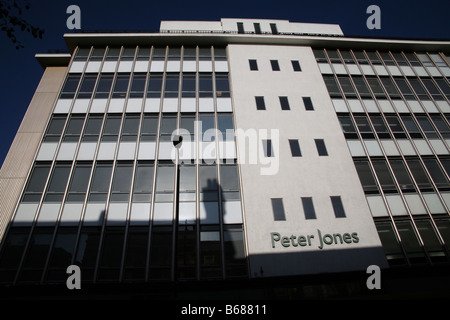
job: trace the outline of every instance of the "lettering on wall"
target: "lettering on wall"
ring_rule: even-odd
[[[271,232],[271,240],[272,248],[281,247],[279,248],[298,247],[308,247],[315,246],[320,249],[322,249],[328,246],[338,245],[345,244],[354,244],[359,242],[359,237],[356,232],[348,233],[323,233],[318,228],[316,234],[302,235],[295,236],[297,235],[284,236],[277,232]]]

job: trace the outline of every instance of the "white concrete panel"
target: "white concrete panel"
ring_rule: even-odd
[[[135,113],[140,113],[142,108],[142,103],[143,99],[141,98],[131,98],[127,100],[126,112]]]
[[[102,67],[102,72],[107,72],[111,73],[115,72],[117,64],[117,61],[105,61]]]
[[[176,158],[176,150],[173,145],[172,142],[160,142],[159,149],[158,159],[163,160],[175,160]]]
[[[134,142],[120,142],[119,147],[119,149],[117,159],[120,160],[133,160],[135,155],[136,143]]]
[[[197,70],[197,68],[196,61],[183,61],[183,72],[196,72]]]
[[[450,192],[441,192],[441,194],[448,209],[449,207],[450,209]]]
[[[104,113],[106,109],[107,101],[109,100],[105,99],[93,99],[90,110],[90,113]]]
[[[132,203],[131,211],[130,216],[130,225],[147,225],[149,224],[150,214],[150,203]]]
[[[200,222],[203,224],[215,224],[219,223],[219,221],[218,202],[200,202]]]
[[[72,99],[59,99],[57,102],[54,110],[53,113],[62,114],[67,113],[69,112],[72,101]]]
[[[217,107],[217,112],[232,112],[232,105],[231,98],[218,98],[216,99]]]
[[[105,203],[88,202],[86,206],[86,208],[84,218],[84,225],[87,226],[100,226],[102,225],[105,214]]]
[[[358,140],[347,140],[347,144],[349,148],[350,152],[352,156],[365,156],[365,152],[361,142]]]
[[[138,157],[139,160],[154,160],[155,158],[155,156],[156,142],[140,142],[139,146]]]
[[[150,67],[150,71],[153,72],[163,72],[164,70],[164,61],[152,61]]]
[[[213,98],[199,98],[199,112],[214,112],[214,103]]]
[[[426,101],[422,100],[422,103],[425,109],[430,113],[438,113],[439,111],[436,106],[433,102],[434,101]]]
[[[380,111],[375,101],[371,99],[365,99],[364,98],[363,103],[365,107],[369,113],[379,113]]]
[[[373,217],[386,217],[388,216],[388,212],[386,208],[385,204],[382,198],[382,196],[378,195],[367,195],[366,198],[369,205],[369,207]]]
[[[108,109],[108,113],[122,113],[124,109],[125,101],[125,99],[120,98],[118,99],[111,99],[109,105]]]
[[[400,155],[400,154],[393,140],[380,140],[385,152],[388,156],[396,156]]]
[[[413,66],[414,71],[419,75],[417,76],[428,76],[428,75],[425,69],[423,68],[425,67],[417,66]]]
[[[439,67],[439,68],[444,75],[446,77],[450,77],[450,68],[448,67]]]
[[[424,111],[419,102],[414,100],[408,100],[407,102],[409,105],[411,109],[414,113],[423,113]]]
[[[154,225],[171,225],[173,222],[173,203],[155,203],[154,205],[153,222]]]
[[[426,68],[431,75],[431,76],[435,77],[439,77],[442,76],[438,69],[435,67],[426,67]]]
[[[403,100],[392,100],[393,103],[396,110],[400,113],[408,113],[410,112],[406,104]]]
[[[85,66],[86,65],[86,61],[74,61],[71,66],[69,70],[69,73],[82,73]]]
[[[120,226],[125,225],[126,221],[127,211],[128,207],[128,203],[126,202],[110,202],[107,217],[107,225],[110,226]]]
[[[371,66],[369,65],[360,65],[360,66],[362,70],[365,75],[373,75],[375,74]]]
[[[429,140],[436,154],[440,155],[444,155],[449,154],[449,152],[444,142],[438,139],[432,139],[434,140]]]
[[[405,139],[397,139],[398,144],[403,155],[416,155],[416,153],[410,141]]]
[[[400,76],[402,75],[400,69],[396,66],[387,66],[387,67],[390,72],[392,76]]]
[[[62,142],[59,149],[57,157],[57,160],[70,160],[70,161],[74,159],[75,151],[76,151],[77,143],[73,142]]]
[[[99,160],[112,160],[114,159],[116,144],[116,142],[101,142],[100,144],[98,153],[97,158]]]
[[[404,195],[408,206],[412,214],[425,214],[427,213],[425,208],[419,195],[417,194],[406,194]]]
[[[196,222],[196,203],[194,202],[180,202],[179,205],[179,220],[180,225],[189,224],[195,224]]]
[[[364,112],[364,110],[361,103],[358,99],[349,99],[347,100],[350,108],[351,112]]]
[[[348,68],[350,74],[355,75],[360,75],[361,73],[361,72],[357,65],[353,64],[347,64],[347,68]]]
[[[343,64],[337,63],[333,63],[332,66],[336,74],[342,75],[347,74],[348,74]]]
[[[393,113],[394,111],[394,110],[391,103],[390,104],[389,100],[378,100],[379,105],[382,112],[389,113]]]
[[[80,145],[79,152],[78,150],[77,160],[92,160],[94,159],[97,143],[95,142],[82,142]]]
[[[149,98],[151,99],[146,99],[145,103],[144,112],[147,112],[156,113],[160,111],[160,100],[162,99],[156,98]]]
[[[423,139],[413,139],[413,141],[418,150],[419,154],[424,155],[432,155],[433,153],[430,147],[428,146],[427,142]]]
[[[133,67],[133,61],[120,61],[119,63],[118,72],[131,72]]]
[[[136,61],[134,68],[134,72],[147,72],[149,65],[149,61]]]
[[[423,196],[427,205],[429,209],[432,214],[441,214],[446,213],[446,211],[439,198],[437,194],[435,193],[424,193]]]
[[[375,140],[364,140],[364,143],[367,149],[367,151],[369,154],[369,156],[382,156],[383,154],[381,149],[377,141]]]
[[[177,112],[178,110],[178,98],[164,98],[163,101],[162,111],[165,112]]]
[[[236,146],[235,141],[219,141],[219,158],[222,159],[236,159],[237,156],[236,151]]]
[[[215,72],[228,72],[228,62],[226,61],[215,61],[214,64]]]
[[[41,161],[49,160],[53,160],[58,144],[59,143],[53,142],[43,142],[39,150],[36,160]]]
[[[223,220],[225,224],[242,223],[242,219],[241,202],[239,201],[223,201],[222,204],[223,216]]]
[[[321,73],[324,74],[333,74],[333,72],[330,65],[327,63],[318,63],[319,68]]]
[[[400,66],[401,71],[406,75],[404,76],[415,76],[415,74],[412,68],[408,66]]]
[[[448,112],[450,112],[450,104],[448,102],[444,101],[436,101],[437,104],[440,110],[445,113]]]
[[[83,205],[83,203],[65,203],[64,207],[62,212],[60,225],[63,226],[77,226],[79,222],[81,216]]]
[[[89,61],[85,71],[87,73],[95,73],[99,72],[101,64],[101,62],[99,61]]]
[[[167,64],[166,68],[166,72],[179,72],[180,70],[181,65],[181,61],[177,60],[179,61],[168,61]]]
[[[333,99],[332,101],[334,108],[336,112],[349,112],[349,111],[345,102],[343,99]]]
[[[212,61],[199,61],[199,72],[212,72]]]
[[[374,68],[377,74],[381,76],[387,76],[389,75],[386,69],[383,65],[374,65]]]
[[[87,112],[89,105],[90,99],[76,99],[73,107],[71,112],[74,113],[87,113]]]
[[[21,203],[18,208],[15,217],[14,216],[13,226],[31,226],[31,225],[33,221],[38,207],[38,203]]]
[[[37,220],[37,225],[40,226],[52,226],[56,224],[56,222],[60,207],[61,207],[61,203],[44,203],[41,207],[40,213]]]
[[[196,112],[196,99],[194,98],[181,98],[181,112]]]
[[[396,216],[401,215],[406,215],[408,214],[400,195],[386,195],[386,199],[390,208],[392,215]]]

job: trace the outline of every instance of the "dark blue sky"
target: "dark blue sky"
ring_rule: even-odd
[[[66,21],[69,16],[66,12],[68,5],[77,4],[81,10],[81,29],[86,30],[157,30],[161,20],[193,20],[218,21],[222,18],[246,18],[285,19],[294,22],[326,23],[339,24],[345,35],[400,38],[435,39],[450,39],[449,15],[450,9],[450,1],[438,0],[416,1],[396,0],[386,1],[364,0],[326,0],[318,1],[284,0],[269,1],[261,0],[230,0],[222,1],[210,0],[116,1],[79,0],[75,1],[57,0],[30,1],[31,9],[26,11],[24,17],[35,26],[45,29],[43,39],[35,39],[25,32],[18,32],[17,36],[25,48],[17,50],[4,33],[0,33],[0,107],[2,112],[0,119],[0,165],[2,164],[41,77],[43,70],[33,56],[37,53],[45,53],[52,49],[66,49],[62,34],[73,32],[66,27]],[[366,12],[367,6],[377,4],[381,10],[381,30],[368,30],[365,22],[369,16]]]

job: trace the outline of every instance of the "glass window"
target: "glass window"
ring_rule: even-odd
[[[368,64],[368,61],[363,51],[353,51],[359,64]]]
[[[416,98],[406,80],[402,78],[394,78],[394,79],[396,83],[406,100],[416,100]]]
[[[202,226],[200,232],[200,279],[215,278],[222,278],[221,262],[222,264],[221,245],[221,237],[220,230],[219,226]]]
[[[215,165],[209,165],[203,164],[199,166],[199,183],[200,201],[218,201],[218,196],[217,191],[218,191],[217,168]]]
[[[283,110],[290,110],[289,101],[288,102],[288,97],[284,96],[280,97],[279,98],[282,111]]]
[[[162,279],[169,280],[171,275],[170,274],[172,259],[172,242],[173,234],[172,227],[154,226],[152,229],[150,247],[150,266],[149,275],[150,279]]]
[[[415,55],[414,53],[405,53],[406,56],[408,60],[412,66],[421,66],[421,65],[418,59]]]
[[[203,141],[215,141],[215,137],[216,133],[215,131],[214,114],[202,113],[201,117],[200,115],[199,118],[199,122],[200,120],[199,126],[201,125],[200,129],[201,127],[201,135],[199,138]]]
[[[134,115],[126,114],[122,130],[121,141],[136,141],[140,122],[140,116],[138,115]]]
[[[183,60],[186,61],[195,61],[196,59],[196,48],[194,47],[184,47],[183,54]]]
[[[430,95],[431,93],[432,98],[436,100],[445,100],[445,99],[441,94],[439,90],[435,84],[431,79],[427,79],[423,78],[421,80],[427,89],[429,93]]]
[[[284,208],[282,198],[271,198],[272,209],[275,222],[276,221],[284,221],[286,220]]]
[[[180,166],[180,184],[179,188],[180,192],[187,193],[192,192],[190,193],[195,193],[196,189],[196,167],[193,165],[186,165],[184,164]],[[195,194],[193,194],[193,198],[189,200],[195,201]]]
[[[171,138],[173,133],[177,128],[177,117],[173,115],[170,115],[164,114],[161,120],[160,137],[160,141],[171,141]]]
[[[346,216],[345,211],[343,206],[342,201],[340,196],[332,196],[330,197],[335,215],[336,218],[345,218]]]
[[[97,260],[98,248],[100,240],[100,233],[97,228],[82,227],[80,234],[79,246],[78,246],[75,264],[79,266],[83,271],[82,275],[84,279],[92,280],[94,273],[94,268]]]
[[[401,116],[403,122],[407,130],[411,137],[412,138],[422,138],[422,135],[412,116],[403,116],[405,115]]]
[[[205,48],[199,47],[199,60],[204,61],[211,61],[212,57],[211,52],[211,47],[207,47]]]
[[[278,60],[270,60],[271,66],[272,67],[272,71],[280,71],[280,69],[279,65]]]
[[[66,119],[66,115],[53,115],[47,128],[46,135],[45,133],[44,141],[53,142],[59,141],[62,132],[65,124]]]
[[[109,96],[112,85],[113,79],[113,74],[108,74],[102,73],[100,76],[98,84],[96,89],[95,98],[108,98]]]
[[[124,267],[124,279],[127,280],[141,280],[141,281],[145,279],[146,265],[148,247],[148,239],[149,235],[148,228],[134,227],[130,227],[128,231],[125,254]]]
[[[94,90],[95,82],[96,84],[97,74],[85,74],[81,83],[80,89],[78,93],[77,98],[81,98],[90,99]]]
[[[319,156],[328,156],[328,153],[326,148],[325,143],[323,139],[315,139],[315,142],[316,146]]]
[[[106,201],[107,194],[109,189],[111,173],[112,171],[112,164],[104,163],[97,163],[94,173],[90,191],[89,201]]]
[[[178,97],[179,83],[179,81],[180,75],[171,73],[166,75],[164,97]]]
[[[341,61],[338,53],[337,50],[327,50],[328,55],[331,62],[334,63],[342,63]]]
[[[82,116],[76,115],[72,115],[69,120],[63,139],[63,141],[78,141],[81,133],[84,122],[84,115]]]
[[[425,262],[425,256],[422,248],[417,237],[417,235],[411,222],[406,220],[402,221],[396,221],[395,223],[400,236],[401,241],[408,257],[412,263],[419,262]]]
[[[146,74],[144,73],[134,73],[133,75],[130,92],[130,98],[142,98],[144,95],[145,86],[146,78]]]
[[[258,70],[257,60],[251,59],[249,61],[250,70],[256,70],[254,71]]]
[[[437,236],[435,229],[431,223],[430,219],[415,219],[416,225],[427,252],[431,257],[432,260],[441,256],[445,256],[442,246]]]
[[[81,74],[69,74],[62,90],[60,98],[65,99],[72,99],[75,95],[79,82],[80,82]]]
[[[213,83],[212,74],[210,73],[203,73],[199,75],[199,96],[202,97],[213,97]]]
[[[168,58],[169,61],[179,61],[181,58],[181,48],[179,47],[169,47]]]
[[[367,78],[367,80],[376,98],[386,98],[385,94],[379,81],[377,78]]]
[[[156,192],[159,193],[172,193],[174,190],[174,176],[175,172],[174,169],[174,165],[171,163],[164,163],[160,162],[158,165],[157,169],[156,186]]]
[[[352,55],[351,55],[350,51],[341,50],[340,52],[343,59],[346,64],[355,64],[355,62]]]
[[[447,98],[448,99],[450,99],[450,86],[444,78],[434,78],[435,81],[444,94]]]
[[[221,186],[223,192],[232,191],[239,191],[239,178],[238,174],[237,165],[233,164],[227,165],[229,164],[223,164],[220,166]]]
[[[356,130],[350,117],[350,116],[339,115],[338,118],[340,122],[341,127],[344,133],[345,138],[348,139],[357,139],[358,137],[356,131]]]
[[[386,121],[387,121],[389,126],[392,131],[395,138],[400,139],[405,139],[406,137],[406,133],[405,133],[401,124],[399,120],[396,116],[386,116]]]
[[[385,64],[389,66],[390,65],[395,65],[395,63],[391,55],[387,52],[380,52],[380,54]]]
[[[195,97],[196,87],[196,77],[195,73],[182,73],[182,97],[186,98],[189,97]]]
[[[366,53],[370,60],[373,65],[380,65],[382,64],[380,59],[376,52],[367,51]]]
[[[416,190],[412,180],[409,174],[403,161],[399,159],[389,159],[389,162],[392,168],[394,174],[396,178],[402,192],[416,192]]]
[[[319,62],[328,62],[327,57],[326,59],[325,53],[323,49],[313,49],[314,56],[316,57],[316,61]]]
[[[362,137],[366,139],[373,139],[375,138],[372,130],[368,120],[366,116],[355,116],[354,118],[357,126],[360,132]]]
[[[391,78],[386,77],[382,77],[381,80],[388,94],[391,98],[396,99],[401,97],[394,83]]]
[[[128,89],[128,85],[130,80],[130,74],[126,73],[128,74],[117,74],[115,82],[113,91],[112,98],[125,98]]]
[[[150,57],[150,53],[151,49],[150,47],[139,47],[138,50],[137,59],[135,60],[140,61],[148,61]]]
[[[271,157],[275,156],[273,150],[272,146],[272,142],[269,138],[268,140],[262,140],[262,143],[265,157]]]
[[[74,58],[74,61],[86,61],[88,58],[90,52],[90,48],[83,48],[79,47],[77,52]]]
[[[147,97],[150,98],[160,98],[161,94],[163,78],[163,75],[160,73],[150,73],[148,82],[147,86]]]
[[[224,229],[224,239],[225,261],[225,265],[227,278],[230,277],[238,277],[247,276],[247,268],[245,248],[244,237],[243,231],[241,226],[226,226]]]
[[[151,115],[145,114],[142,121],[141,134],[141,141],[156,141],[156,137],[158,128],[158,116],[154,115]]]
[[[115,168],[112,186],[111,191],[111,201],[116,202],[128,202],[129,194],[131,186],[131,182],[133,174],[133,163],[118,163]]]
[[[221,138],[225,141],[234,141],[234,129],[233,118],[232,114],[223,113],[219,113],[217,117],[218,125],[218,129],[221,134]]]
[[[376,226],[386,257],[390,264],[395,263],[395,262],[400,263],[404,262],[403,257],[402,249],[399,242],[398,238],[394,229],[391,222],[387,221],[376,221]]]
[[[338,85],[336,80],[334,76],[328,76],[324,75],[324,80],[329,93],[331,97],[341,97],[341,93]]]
[[[358,92],[362,98],[370,98],[372,97],[370,92],[365,81],[364,81],[363,77],[357,76],[352,76],[352,78],[355,84],[356,88]]]
[[[423,86],[417,78],[408,78],[409,82],[419,98],[419,100],[430,100],[430,98],[425,90]]]
[[[56,163],[53,169],[53,172],[51,176],[44,201],[49,202],[60,202],[62,201],[68,179],[70,173],[71,165],[66,163]]]
[[[106,120],[103,130],[102,141],[117,141],[118,136],[120,128],[121,120],[121,116],[108,114]]]
[[[291,60],[291,63],[294,71],[302,71],[300,64],[298,60]]]
[[[216,84],[216,93],[217,97],[230,97],[230,89],[229,85],[228,74],[226,73],[217,73],[215,74]]]
[[[433,191],[432,186],[428,177],[422,165],[419,160],[411,159],[407,159],[406,161],[418,186],[421,191]]]
[[[134,185],[133,190],[133,202],[150,202],[153,186],[154,166],[152,162],[147,162],[139,161],[136,168]]]
[[[30,281],[35,282],[39,281],[42,275],[43,269],[45,265],[53,235],[53,228],[36,228],[31,237],[30,244],[26,255],[23,263],[21,275],[19,281],[22,282],[28,282]]]
[[[66,272],[67,266],[71,265],[72,256],[73,256],[77,238],[77,229],[75,228],[59,227],[55,240],[49,263],[47,277],[47,281],[65,281],[67,278],[67,274]]]
[[[263,33],[261,31],[260,23],[253,23],[255,31],[255,34],[259,34]]]
[[[242,22],[237,22],[238,34],[243,34],[244,32],[244,26]]]
[[[24,196],[22,201],[27,202],[39,202],[50,170],[50,164],[44,164],[36,163],[33,169],[30,177],[28,181]]]
[[[301,199],[304,213],[305,215],[305,219],[316,219],[316,215],[314,207],[312,198],[310,197],[302,197]]]
[[[450,128],[444,119],[439,115],[431,115],[431,118],[434,124],[437,128],[439,133],[441,134],[444,139],[449,139],[450,137]]]
[[[296,139],[288,139],[291,151],[292,156],[295,157],[300,157],[302,156],[299,141]]]
[[[166,49],[164,46],[163,48],[153,47],[152,60],[157,61],[164,61],[165,59]]]
[[[397,193],[397,189],[394,181],[390,171],[385,160],[378,159],[372,161],[373,166],[375,170],[377,177],[382,189],[385,193]]]
[[[342,89],[346,97],[348,97],[352,98],[356,97],[356,93],[353,87],[349,77],[345,76],[341,77],[341,75],[338,79]]]
[[[430,120],[425,116],[418,116],[416,117],[419,124],[422,129],[427,137],[431,139],[436,138],[438,137],[436,132]]]
[[[83,163],[81,162],[76,164],[73,172],[68,193],[67,202],[82,202],[84,201],[91,172],[92,164],[88,163]]]
[[[215,61],[227,61],[227,55],[226,48],[214,47],[214,55]]]
[[[397,52],[398,53],[393,53],[393,55],[395,59],[396,60],[398,65],[403,66],[407,66],[408,64],[405,59],[401,53]]]
[[[310,97],[303,97],[302,100],[303,98],[304,107],[305,105],[305,110],[314,110],[314,105],[313,107],[312,101]]]
[[[99,61],[103,60],[104,52],[105,54],[106,48],[104,47],[100,48],[98,47],[94,47],[92,52],[91,54],[90,61]]]
[[[102,251],[100,257],[98,277],[99,280],[119,280],[120,268],[121,264],[125,233],[123,229],[111,228],[106,228],[104,235]]]
[[[109,47],[106,56],[106,61],[117,61],[119,57],[120,53],[120,47]]]
[[[389,134],[388,129],[384,121],[381,116],[377,115],[370,115],[370,118],[377,134],[380,139],[391,139],[390,132]]]
[[[97,115],[89,114],[85,128],[82,140],[85,141],[98,141],[98,139],[102,124],[103,120],[103,116]]]
[[[361,183],[363,187],[364,192],[367,194],[378,194],[378,189],[377,184],[371,169],[367,160],[355,160],[354,163]]]
[[[434,182],[439,190],[448,190],[446,189],[450,186],[448,180],[441,168],[436,159],[424,159],[424,162],[426,167]]]
[[[255,99],[257,110],[266,110],[264,97],[262,96],[255,96]]]

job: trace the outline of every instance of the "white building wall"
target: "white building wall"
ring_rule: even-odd
[[[257,151],[251,144],[238,144],[238,157],[241,167],[244,212],[251,272],[252,276],[272,276],[366,269],[371,263],[386,267],[386,260],[348,148],[323,80],[310,47],[265,46],[249,45],[229,45],[230,74],[234,103],[236,124],[238,140],[257,131]],[[357,233],[358,242],[328,245],[320,249],[318,230],[323,234],[347,234]],[[282,237],[314,235],[309,246],[283,246],[280,240],[272,247],[271,233],[277,232]],[[274,221],[271,198],[283,198],[286,221]],[[269,158],[261,157],[262,140],[266,131],[271,135],[275,157]],[[302,207],[301,197],[312,197],[317,219],[306,220]],[[335,218],[330,196],[341,196],[346,215],[346,218]],[[302,157],[292,157],[288,139],[299,139]],[[329,156],[319,156],[313,139],[324,139]],[[264,96],[266,110],[256,110],[255,96]],[[306,111],[301,97],[311,97],[315,111]],[[290,104],[290,110],[281,110],[279,96],[287,96]],[[248,59],[256,59],[259,71],[250,71]],[[290,60],[299,60],[302,72],[294,72]],[[272,71],[270,60],[278,60],[281,71]],[[256,151],[259,155],[257,162],[253,157]]]

